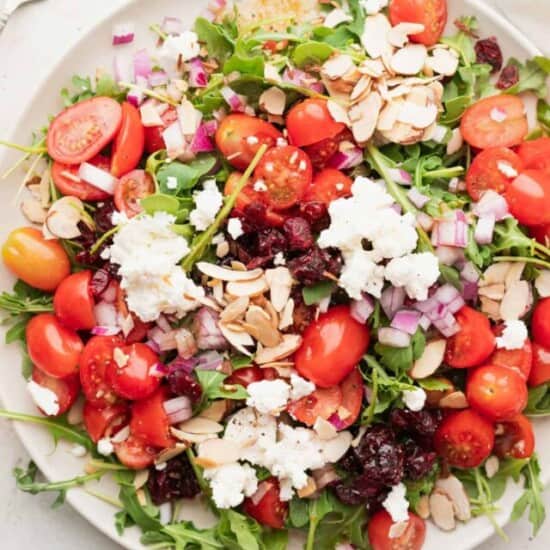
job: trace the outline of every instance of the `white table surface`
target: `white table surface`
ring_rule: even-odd
[[[10,20],[0,39],[0,135],[4,135],[16,122],[33,91],[33,81],[40,81],[51,65],[91,22],[95,21],[125,0],[48,0],[21,8]],[[0,548],[4,550],[19,550],[26,548],[57,550],[115,550],[121,547],[97,531],[68,505],[56,510],[50,509],[51,495],[33,496],[19,492],[16,488],[11,472],[16,465],[25,465],[29,458],[8,422],[0,419]],[[546,0],[486,0],[501,10],[543,49],[550,53],[550,46],[545,33],[550,23],[550,11]],[[549,548],[550,517],[536,539],[530,540],[530,526],[524,519],[505,528],[510,538],[509,545],[495,536],[481,546],[479,550],[541,550]],[[550,489],[544,497],[550,515]],[[547,14],[541,13],[546,8]]]

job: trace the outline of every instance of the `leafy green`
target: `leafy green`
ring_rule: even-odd
[[[227,550],[260,550],[260,545],[262,528],[256,521],[233,510],[224,510],[220,512],[220,517],[217,529],[218,538]]]
[[[229,74],[233,72],[238,72],[244,74],[248,74],[255,75],[260,77],[264,77],[264,59],[263,55],[253,53],[248,42],[244,40],[238,40],[236,44],[235,50],[232,56],[228,58],[224,64],[223,69],[224,74]]]
[[[140,202],[143,209],[147,214],[153,214],[156,212],[166,212],[170,214],[177,215],[180,209],[180,201],[171,195],[158,193],[144,198]]]
[[[537,106],[537,118],[540,123],[545,127],[547,131],[550,130],[550,105],[543,99],[539,99]]]
[[[178,161],[163,164],[159,169],[156,175],[160,188],[161,193],[168,195],[175,195],[188,194],[193,187],[199,182],[200,178],[209,173],[214,167],[216,163],[216,158],[212,155],[205,154],[198,157],[186,165]],[[167,183],[169,177],[177,178],[177,186],[174,190],[168,187]]]
[[[198,380],[202,387],[203,391],[203,397],[210,400],[224,398],[238,400],[247,398],[248,394],[243,386],[239,385],[236,385],[230,389],[224,389],[222,386],[227,375],[215,370],[204,370],[199,368],[195,370]]]
[[[314,41],[309,41],[298,45],[294,50],[291,56],[293,63],[300,68],[304,68],[313,65],[317,65],[321,64],[329,58],[334,53],[334,48],[326,43]]]
[[[74,89],[73,92],[67,88],[61,89],[61,94],[65,107],[71,106],[75,104],[91,98],[95,96],[107,96],[119,100],[123,100],[123,94],[117,84],[111,76],[107,74],[102,74],[96,79],[95,88],[90,77],[83,77],[76,75],[73,76],[71,82]]]
[[[418,384],[425,390],[432,391],[444,391],[453,388],[451,384],[443,379],[430,377],[418,380]]]
[[[346,29],[350,32],[354,34],[357,38],[361,39],[364,30],[365,20],[365,13],[362,5],[360,0],[348,0],[349,8],[353,19],[350,23],[346,25]]]
[[[0,295],[0,309],[6,312],[11,316],[16,316],[24,314],[33,314],[53,311],[53,299],[52,295],[31,287],[20,280],[15,283],[12,294],[4,291]]]
[[[533,416],[545,416],[550,415],[550,384],[543,384],[529,389],[527,406],[524,412],[526,415]]]
[[[200,41],[205,43],[208,52],[210,56],[218,60],[225,60],[234,52],[234,43],[222,25],[213,23],[202,17],[196,19],[194,28]]]
[[[528,61],[524,64],[513,58],[508,61],[508,66],[514,66],[518,68],[519,76],[518,82],[505,90],[507,94],[518,94],[527,91],[532,91],[540,98],[544,99],[547,94],[546,78],[550,72],[549,68],[550,61],[548,58],[540,57],[536,57]]]
[[[422,330],[418,329],[411,339],[410,345],[404,348],[398,348],[392,347],[379,343],[375,343],[375,351],[380,358],[380,363],[391,372],[398,374],[406,372],[411,368],[414,361],[422,355],[426,343],[425,336]]]
[[[418,480],[405,480],[406,490],[407,488],[406,497],[409,502],[412,509],[415,510],[421,498],[426,495],[430,495],[434,487],[439,472],[439,468],[436,462],[430,473]]]
[[[335,284],[331,281],[323,281],[307,287],[303,287],[302,292],[303,299],[305,304],[309,306],[320,303],[324,299],[328,297],[332,294],[335,289]]]
[[[459,19],[460,29],[455,35],[441,38],[441,42],[448,45],[459,53],[462,61],[464,65],[469,66],[475,63],[476,59],[476,54],[474,48],[474,42],[472,34],[477,28],[477,21],[475,17],[463,17]]]

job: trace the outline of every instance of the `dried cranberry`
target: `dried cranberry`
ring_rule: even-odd
[[[195,376],[191,373],[187,372],[182,368],[178,368],[176,364],[175,368],[171,368],[167,376],[167,381],[172,393],[177,396],[186,396],[196,403],[202,398],[202,388]]]
[[[315,246],[308,251],[308,252],[293,259],[288,262],[288,267],[294,278],[306,285],[311,285],[323,279],[324,279],[324,273],[327,268],[327,259],[324,252]]]
[[[350,447],[343,457],[342,457],[338,463],[338,468],[348,474],[360,475],[363,471],[363,466],[359,458],[354,449]]]
[[[502,71],[497,82],[496,87],[502,90],[506,90],[516,84],[519,80],[519,70],[517,66],[513,65],[507,65]]]
[[[242,223],[243,223],[243,229],[245,233],[252,232],[265,227],[266,225],[266,217],[267,209],[266,205],[260,202],[255,201],[244,208]]]
[[[487,38],[477,41],[475,45],[476,61],[481,64],[489,64],[492,68],[492,72],[498,71],[501,69],[503,61],[503,57],[501,49],[495,36]]]
[[[260,231],[258,235],[257,245],[257,249],[256,251],[258,256],[267,257],[274,257],[279,252],[287,250],[288,245],[287,240],[281,231],[273,228],[269,228]]]
[[[107,288],[112,278],[110,271],[108,266],[104,266],[95,272],[91,280],[90,286],[93,296],[96,297],[100,296]]]
[[[113,201],[106,201],[99,206],[94,213],[93,217],[98,233],[103,233],[109,230],[113,227],[112,219],[112,215],[115,210],[115,206]]]
[[[307,306],[304,302],[301,289],[295,288],[292,294],[292,297],[294,301],[293,322],[293,326],[292,328],[295,333],[301,333],[311,324],[315,317],[316,311],[316,307],[312,306]]]
[[[302,251],[307,250],[314,245],[314,240],[311,231],[310,223],[305,219],[301,217],[292,217],[284,221],[283,230],[287,238],[290,251]]]
[[[309,201],[300,204],[299,209],[300,215],[308,221],[314,232],[319,232],[329,227],[330,223],[327,206],[323,203],[318,201]]]
[[[405,455],[404,466],[405,475],[408,479],[417,480],[426,476],[432,469],[438,455],[433,451],[428,451],[424,449],[414,441],[409,438],[403,445]]]
[[[439,424],[439,419],[436,413],[430,410],[412,411],[408,409],[393,409],[390,415],[390,424],[396,432],[405,432],[412,437],[418,436],[430,442]]]
[[[168,461],[165,468],[159,471],[154,468],[150,469],[147,485],[154,505],[159,505],[182,498],[193,498],[200,493],[200,488],[189,460],[185,454],[180,455]]]

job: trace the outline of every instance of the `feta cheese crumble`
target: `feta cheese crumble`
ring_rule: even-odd
[[[367,15],[373,15],[378,13],[384,8],[388,5],[388,0],[362,0],[361,3]]]
[[[403,400],[406,406],[412,411],[416,412],[422,410],[425,404],[426,398],[426,392],[421,388],[417,388],[413,390],[404,390],[402,393]]]
[[[523,347],[528,336],[527,328],[524,322],[520,320],[509,320],[505,322],[504,329],[501,336],[496,338],[496,344],[497,348],[509,350],[519,349]]]
[[[393,285],[397,287],[404,287],[409,298],[421,301],[427,299],[429,289],[437,280],[440,274],[438,258],[433,254],[427,252],[412,254],[391,260],[386,267],[385,272],[386,279]]]
[[[278,415],[281,409],[287,406],[290,395],[290,387],[284,380],[279,379],[275,380],[265,380],[249,384],[247,388],[249,395],[246,402],[248,406],[255,407],[260,413]]]
[[[195,209],[191,211],[189,218],[192,225],[199,231],[205,231],[214,221],[223,204],[223,197],[216,184],[215,180],[206,180],[203,185],[203,190],[194,194],[195,205]]]
[[[227,224],[227,230],[234,241],[244,234],[241,220],[238,218],[230,218]]]
[[[42,410],[47,416],[54,416],[58,414],[60,409],[58,398],[56,394],[53,391],[38,384],[32,380],[30,380],[27,385],[27,389],[36,406]]]
[[[283,252],[279,252],[274,256],[273,261],[274,266],[285,266],[286,264],[286,260],[284,256]]]
[[[200,52],[200,47],[197,34],[191,31],[186,31],[178,35],[170,35],[165,39],[159,52],[159,58],[175,61],[179,61],[181,55],[181,61],[188,61],[198,56]]]
[[[112,443],[109,439],[105,438],[101,438],[97,443],[97,449],[98,453],[104,456],[108,456],[112,454],[114,451],[114,447]]]
[[[390,492],[382,504],[383,506],[390,515],[395,523],[409,520],[408,519],[408,513],[409,503],[405,497],[406,493],[406,487],[403,483],[393,486]]]
[[[237,506],[242,503],[245,497],[251,496],[257,491],[258,483],[255,470],[248,464],[231,463],[215,468],[206,468],[203,472],[205,478],[209,480],[212,491],[212,497],[217,507],[221,509],[230,508]]]
[[[316,388],[315,384],[307,380],[296,374],[292,373],[290,380],[292,388],[291,387],[290,396],[291,400],[297,400],[301,398],[311,394]]]

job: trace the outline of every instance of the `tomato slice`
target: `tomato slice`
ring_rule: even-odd
[[[162,126],[146,127],[145,130],[145,150],[150,154],[166,149],[166,146],[162,134],[164,130],[178,120],[178,115],[176,109],[171,105],[161,116]]]
[[[532,368],[530,373],[528,382],[531,387],[540,385],[549,381],[550,381],[550,348],[547,348],[535,342],[532,344],[533,350],[533,359]]]
[[[47,146],[49,155],[56,161],[66,164],[80,164],[93,158],[111,141],[120,128],[122,117],[122,109],[118,102],[111,98],[105,97],[95,97],[76,104],[64,110],[51,122],[47,136]]]
[[[241,385],[246,388],[250,384],[256,382],[262,381],[264,378],[264,374],[263,369],[257,366],[251,366],[237,369],[223,382],[231,385]]]
[[[129,416],[129,410],[127,404],[120,403],[102,408],[97,407],[86,401],[83,412],[84,424],[88,433],[95,444],[106,435],[109,435],[126,424]]]
[[[533,427],[529,419],[521,414],[516,417],[508,421],[498,423],[495,428],[496,433],[494,449],[495,454],[500,458],[509,458],[522,459],[529,458],[533,454],[535,446],[535,437]]]
[[[523,347],[519,349],[508,350],[503,348],[495,349],[495,350],[488,360],[489,364],[511,368],[515,370],[521,375],[524,380],[527,380],[531,371],[533,358],[532,344],[530,340],[526,339]],[[493,332],[497,337],[501,335],[503,330],[503,325],[498,326],[493,328]]]
[[[521,143],[518,149],[518,154],[527,168],[532,169],[550,170],[550,137],[542,137],[534,140],[525,141]]]
[[[349,415],[344,415],[340,414],[340,424],[338,428],[340,430],[346,429],[350,426],[355,423],[361,411],[364,393],[364,383],[359,369],[355,368],[344,380],[340,386],[342,393],[342,399],[341,408],[346,410]]]
[[[522,100],[518,97],[504,94],[481,99],[466,110],[462,116],[460,129],[464,138],[471,146],[481,149],[492,147],[509,147],[520,144],[528,133],[528,125]]]
[[[426,534],[426,528],[424,520],[409,511],[407,525],[403,533],[397,537],[390,537],[390,529],[394,523],[389,513],[384,510],[375,513],[370,520],[368,526],[368,535],[370,544],[373,550],[420,550],[423,546]]]
[[[411,41],[429,46],[436,44],[442,35],[447,22],[447,0],[392,0],[389,7],[389,15],[392,26],[395,26],[400,23],[419,23],[424,25],[425,30],[417,34],[411,35]]]
[[[92,277],[92,272],[88,270],[75,273],[66,278],[59,286],[56,291],[53,299],[55,313],[62,324],[73,330],[91,330],[96,324],[94,309],[94,301],[90,285]]]
[[[129,217],[133,217],[142,212],[140,200],[155,193],[155,185],[151,176],[143,170],[134,170],[122,177],[117,183],[115,189],[114,200],[116,207],[119,211],[124,213]]]
[[[505,195],[511,213],[520,223],[531,226],[544,225],[550,223],[550,172],[546,172],[542,170],[534,170],[530,169],[523,172],[510,184]]]
[[[276,529],[284,529],[286,518],[288,514],[288,502],[281,502],[279,483],[276,478],[272,477],[261,482],[258,487],[257,492],[252,497],[246,498],[243,504],[243,511],[261,524]]]
[[[151,466],[152,465],[157,454],[157,451],[146,443],[143,439],[138,436],[131,434],[125,441],[115,444],[115,452],[118,459],[122,464],[128,468],[136,470],[142,470]]]
[[[312,184],[308,187],[303,200],[321,202],[328,205],[329,203],[338,198],[343,198],[351,196],[351,188],[353,181],[342,172],[332,168],[326,168],[315,175]]]
[[[320,170],[324,169],[338,151],[341,143],[347,141],[353,144],[354,140],[353,136],[349,130],[346,129],[333,137],[327,138],[316,143],[303,147],[304,150],[310,158],[313,166],[316,170]]]
[[[136,168],[140,161],[144,151],[145,141],[145,133],[140,114],[136,107],[125,101],[122,105],[122,117],[121,126],[113,145],[112,156],[111,173],[118,178]]]
[[[80,179],[78,175],[79,169],[79,165],[74,165],[64,164],[54,160],[51,170],[51,174],[55,185],[63,195],[74,196],[84,201],[95,202],[108,199],[110,195],[104,191]],[[91,164],[107,172],[110,170],[110,159],[102,155],[98,155],[88,161]]]
[[[170,426],[168,418],[164,408],[164,403],[168,396],[168,390],[164,387],[160,387],[155,393],[144,399],[137,401],[132,404],[132,416],[130,425],[131,433],[139,437],[148,445],[163,448],[172,447],[176,441],[170,436]]]
[[[546,345],[550,344],[550,298],[544,298],[538,302],[534,309],[531,324],[531,328],[534,341],[541,345]]]
[[[287,410],[295,419],[309,426],[313,426],[317,418],[320,417],[326,420],[336,413],[342,402],[342,389],[338,386],[333,386],[329,388],[318,388],[309,395],[303,397],[296,401],[289,403]]]
[[[63,378],[55,378],[47,374],[35,366],[32,373],[32,380],[39,385],[52,391],[57,397],[59,408],[59,412],[54,416],[60,416],[69,410],[75,402],[80,392],[80,384],[78,374],[73,374]],[[41,413],[45,415],[47,414],[40,409]]]

